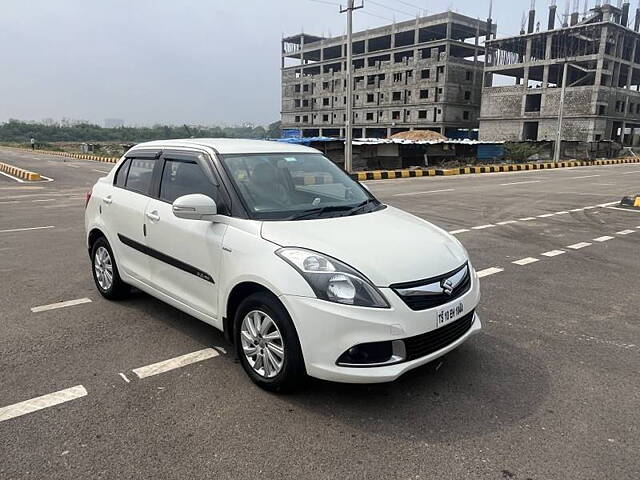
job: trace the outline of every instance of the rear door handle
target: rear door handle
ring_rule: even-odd
[[[103,198],[103,202],[106,204],[111,204],[113,201],[112,197],[113,196],[109,195]]]
[[[146,215],[152,222],[157,222],[160,220],[160,216],[157,213],[157,211],[152,211],[154,212],[147,212]]]

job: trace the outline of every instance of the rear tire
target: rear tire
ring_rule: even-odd
[[[304,361],[295,327],[286,309],[277,299],[268,293],[258,292],[249,296],[241,302],[236,311],[234,322],[234,338],[238,356],[243,367],[253,382],[264,389],[277,392],[289,392],[299,388],[305,383],[306,377]]]
[[[120,299],[126,297],[130,292],[130,286],[124,283],[120,276],[111,247],[105,237],[100,237],[94,243],[91,250],[92,272],[96,287],[102,296],[110,300]]]

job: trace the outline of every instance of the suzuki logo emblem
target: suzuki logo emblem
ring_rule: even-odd
[[[454,288],[453,285],[452,281],[449,279],[442,281],[441,286],[445,294],[450,295],[452,294]]]

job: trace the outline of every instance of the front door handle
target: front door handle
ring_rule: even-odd
[[[113,201],[112,197],[113,196],[109,195],[103,198],[103,202],[106,204],[111,204]]]
[[[157,222],[160,220],[160,216],[158,215],[157,211],[154,210],[153,212],[147,212],[146,215],[152,222]]]

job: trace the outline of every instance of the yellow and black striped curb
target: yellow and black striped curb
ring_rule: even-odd
[[[633,196],[626,196],[621,200],[620,205],[621,207],[634,208],[640,208],[640,194]]]
[[[586,161],[568,161],[562,162],[540,163],[507,164],[497,165],[464,167],[447,169],[410,169],[388,170],[366,171],[352,173],[351,177],[359,181],[404,178],[435,176],[444,176],[468,174],[522,171],[572,167],[581,166],[608,165],[628,163],[640,163],[640,158],[623,158],[617,159]]]
[[[20,168],[4,163],[0,163],[0,171],[4,172],[15,177],[25,180],[32,181],[37,181],[42,180],[41,174],[33,172]]]
[[[67,157],[79,159],[90,160],[109,163],[116,163],[121,157],[107,157],[95,155],[87,154],[82,154],[67,152],[35,149],[7,146],[2,145],[0,147],[23,151],[28,152],[51,155]]]

